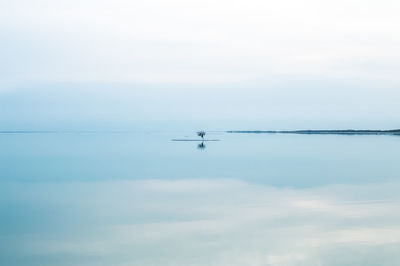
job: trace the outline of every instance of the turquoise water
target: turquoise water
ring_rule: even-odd
[[[0,134],[0,265],[266,265],[275,266],[310,265],[400,265],[400,165],[398,161],[400,153],[400,137],[390,136],[281,135],[208,133],[206,138],[221,139],[217,142],[206,142],[202,149],[197,142],[171,142],[173,138],[195,138],[193,132],[70,132],[66,133]]]

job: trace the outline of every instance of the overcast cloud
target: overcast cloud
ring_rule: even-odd
[[[399,99],[400,69],[400,32],[399,1],[372,1],[350,0],[328,1],[307,0],[303,1],[290,0],[276,1],[251,0],[243,1],[222,0],[216,1],[169,0],[127,1],[123,0],[105,1],[44,0],[32,1],[18,0],[10,1],[0,0],[0,91],[7,92],[25,89],[35,90],[43,84],[73,84],[77,83],[112,84],[135,84],[132,90],[139,93],[146,90],[142,85],[158,85],[150,94],[172,93],[180,104],[186,100],[179,95],[191,94],[185,88],[200,87],[203,92],[223,93],[228,88],[232,88],[233,96],[219,102],[218,108],[211,108],[215,114],[222,110],[233,110],[232,106],[247,105],[241,101],[249,91],[266,99],[278,99],[274,104],[284,104],[288,91],[297,91],[306,102],[293,102],[291,113],[300,113],[304,117],[312,117],[304,107],[319,105],[314,113],[324,113],[324,91],[343,99],[332,104],[332,110],[341,110],[335,120],[345,119],[345,113],[364,119],[375,115],[375,120],[370,126],[381,126],[377,121],[391,119],[384,126],[395,126],[398,117],[395,102]],[[271,114],[267,104],[254,104],[256,110],[244,111],[243,119]],[[126,99],[125,93],[116,92],[108,86],[99,86],[98,90],[105,90]],[[350,106],[368,106],[372,101],[373,105],[370,111],[354,109]],[[191,106],[182,106],[178,113],[189,110]],[[158,117],[162,114],[148,112],[148,117]],[[176,84],[183,88],[171,90]],[[147,105],[153,105],[151,98]]]

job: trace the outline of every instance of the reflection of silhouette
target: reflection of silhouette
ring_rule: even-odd
[[[201,143],[197,145],[197,148],[202,150],[206,148],[206,144],[205,146],[204,142],[201,142]]]

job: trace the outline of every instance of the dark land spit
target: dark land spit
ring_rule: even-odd
[[[237,130],[225,131],[228,133],[241,133],[262,134],[324,134],[347,135],[400,135],[400,129],[390,130],[358,130],[348,129],[346,130],[288,130],[274,131],[252,130]]]
[[[201,139],[173,139],[170,141],[193,141],[200,142],[215,141],[221,141],[218,139],[203,139],[205,140]]]

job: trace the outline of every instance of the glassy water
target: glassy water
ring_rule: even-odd
[[[104,133],[75,133],[0,134],[0,265],[267,265],[272,266],[313,265],[400,265],[400,165],[398,161],[400,153],[400,136],[355,136],[242,134],[208,133],[206,138],[219,138],[219,142],[171,142],[172,138],[193,138],[193,132]]]

